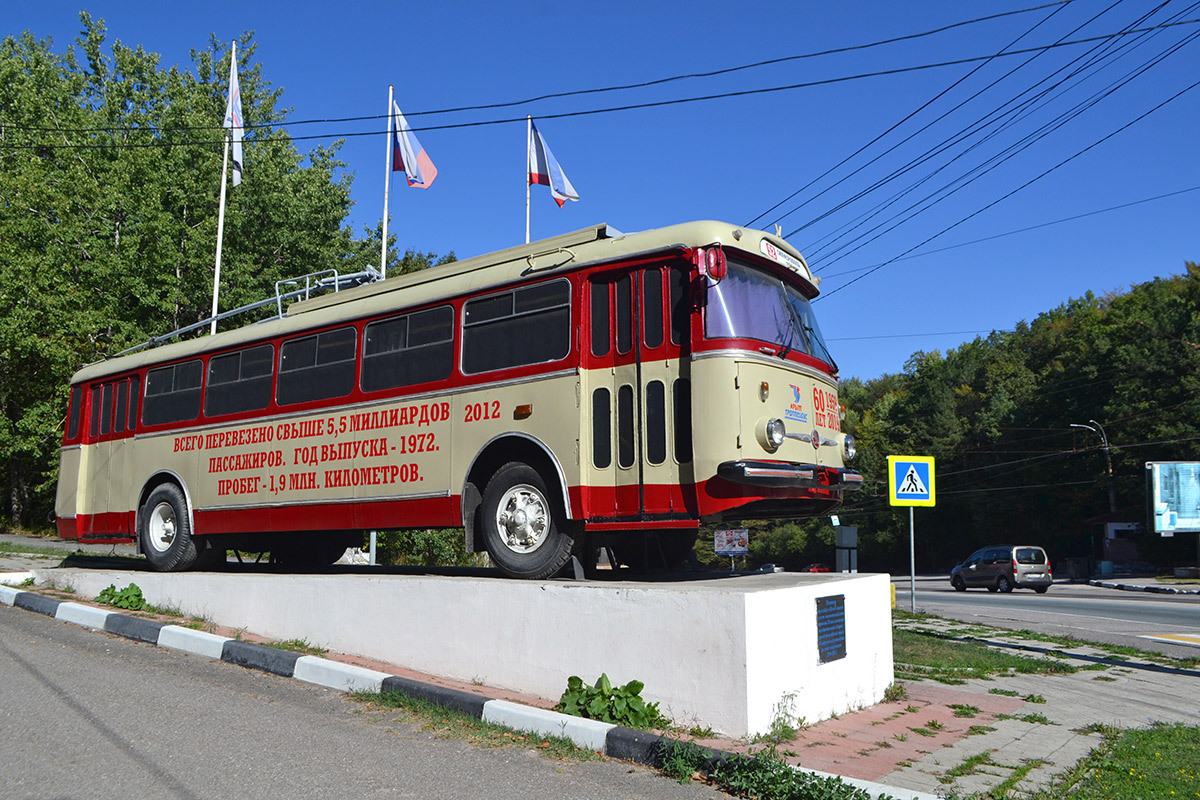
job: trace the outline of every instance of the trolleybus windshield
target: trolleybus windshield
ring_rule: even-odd
[[[730,259],[726,277],[709,289],[705,327],[706,338],[754,339],[778,346],[782,355],[795,351],[823,361],[836,369],[836,365],[824,342],[814,313],[808,300],[798,289],[777,276]]]

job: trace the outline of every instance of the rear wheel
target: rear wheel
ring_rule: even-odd
[[[952,580],[952,585],[955,590],[959,592],[963,592],[967,589],[964,581],[961,576],[956,576]]]
[[[176,484],[166,483],[157,487],[152,491],[143,505],[139,517],[139,543],[143,553],[153,568],[158,571],[181,571],[190,569],[195,565],[200,552],[191,532],[191,523],[184,494]]]
[[[997,578],[996,585],[997,590],[1002,593],[1010,593],[1013,589],[1013,585],[1010,578],[1006,575],[1002,575]]]
[[[499,469],[489,482],[483,496],[482,509],[482,523],[487,550],[494,563],[510,577],[540,579],[554,575],[570,560],[576,541],[565,529],[565,515],[558,501],[548,493],[545,482],[537,470],[522,462],[510,462]]]
[[[1038,586],[1034,588],[1035,592],[1041,594],[1045,594],[1049,587],[1047,586]]]

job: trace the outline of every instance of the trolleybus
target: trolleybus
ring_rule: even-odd
[[[810,306],[818,284],[801,255],[776,235],[705,220],[626,235],[605,225],[280,306],[277,318],[207,336],[165,344],[87,366],[72,377],[56,500],[59,535],[85,542],[136,542],[154,569],[182,570],[224,561],[227,549],[270,553],[296,563],[330,563],[371,529],[463,527],[468,551],[483,551],[509,577],[542,578],[556,574],[577,553],[586,562],[603,546],[621,563],[674,565],[691,552],[700,523],[827,514],[863,479],[845,464],[854,456],[853,438],[842,433],[836,370]]]

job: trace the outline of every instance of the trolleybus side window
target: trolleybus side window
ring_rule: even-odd
[[[210,358],[204,405],[206,416],[218,416],[267,408],[270,404],[274,361],[274,347],[267,344]]]
[[[345,396],[353,390],[357,338],[354,327],[346,327],[284,342],[281,348],[280,366],[277,390],[277,403],[286,405]]]
[[[689,280],[690,276],[689,269],[685,264],[677,264],[672,266],[669,272],[669,289],[671,324],[671,342],[676,345],[685,345],[689,339],[691,313],[691,301]]]
[[[154,425],[195,420],[199,415],[201,398],[202,364],[199,359],[151,370],[147,374],[146,394],[143,405],[143,422],[148,425]]]
[[[632,332],[633,328],[632,315],[632,282],[630,274],[625,274],[615,281],[616,339],[616,348],[618,353],[623,355],[629,353],[632,347]]]
[[[369,392],[447,379],[453,371],[453,331],[454,315],[452,306],[444,306],[433,309],[370,323],[366,327],[364,337],[361,388]]]
[[[607,355],[610,350],[610,284],[606,282],[594,281],[589,285],[590,297],[590,324],[591,352],[593,356],[600,357]]]
[[[100,435],[107,435],[111,429],[112,411],[113,387],[112,383],[104,384],[101,412]]]
[[[90,417],[89,436],[94,440],[99,434],[99,425],[101,402],[101,396],[102,390],[100,386],[96,386],[91,389]]]
[[[467,302],[464,307],[462,368],[464,373],[472,374],[560,360],[569,355],[571,339],[570,298],[572,285],[564,279],[512,290]]]
[[[593,390],[592,403],[593,442],[592,448],[593,456],[593,463],[596,468],[605,469],[611,465],[612,458],[611,407],[611,391],[607,388],[602,387]]]
[[[675,455],[676,460],[680,463],[687,463],[691,461],[693,456],[692,443],[691,389],[689,380],[684,378],[673,381],[673,408]]]
[[[662,270],[658,268],[649,268],[644,271],[642,278],[643,298],[642,309],[644,337],[644,345],[648,348],[658,348],[663,342],[663,299]]]
[[[136,423],[138,412],[140,381],[140,377],[136,375],[131,377],[130,384],[130,400],[129,404],[127,429],[131,432],[136,431]]]
[[[71,388],[70,401],[70,411],[67,435],[67,440],[73,440],[79,435],[82,418],[82,411],[83,389],[82,385],[77,384]]]
[[[116,412],[114,416],[114,433],[122,433],[125,429],[126,422],[128,411],[128,393],[129,383],[128,379],[123,379],[117,383]]]

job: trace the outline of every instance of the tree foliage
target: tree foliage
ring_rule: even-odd
[[[68,380],[77,368],[160,334],[206,318],[210,314],[216,241],[230,47],[214,38],[191,54],[192,68],[162,67],[158,54],[107,39],[104,23],[83,12],[81,35],[63,52],[28,32],[0,40],[0,410],[0,484],[6,492],[0,515],[14,525],[41,524],[51,510]],[[283,127],[288,110],[254,58],[256,46],[250,33],[241,36],[237,50],[245,134],[245,180],[228,190],[219,304],[223,311],[273,295],[276,280],[321,270],[357,271],[379,264],[380,226],[357,235],[346,225],[352,177],[336,154],[341,143],[298,153]],[[389,273],[397,274],[438,262],[435,255],[410,251],[401,257],[389,246]]]

